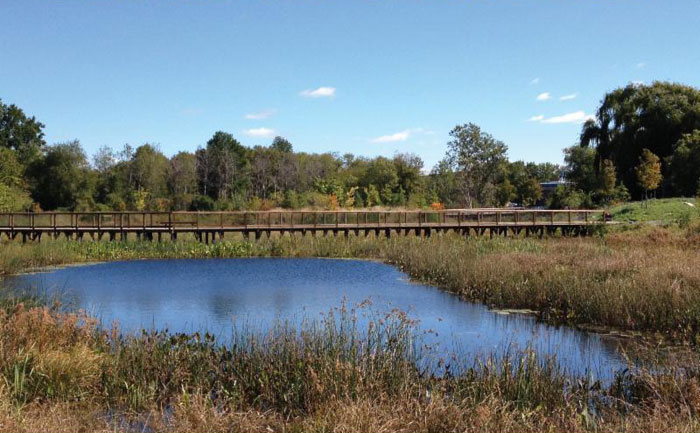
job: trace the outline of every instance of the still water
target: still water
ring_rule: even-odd
[[[357,321],[364,327],[370,320],[397,308],[418,322],[416,332],[424,343],[434,348],[433,356],[449,358],[456,355],[462,360],[530,347],[543,355],[555,355],[561,365],[573,374],[589,374],[596,378],[609,379],[614,371],[623,366],[617,339],[561,326],[557,327],[537,322],[532,316],[492,312],[484,306],[467,302],[434,287],[410,282],[407,275],[388,265],[367,261],[351,260],[254,258],[256,259],[152,260],[105,263],[65,268],[39,273],[16,276],[7,281],[10,286],[59,292],[76,306],[88,310],[108,326],[116,320],[123,332],[135,332],[141,329],[167,329],[172,332],[208,331],[226,340],[236,328],[251,328],[263,331],[281,320],[299,323],[303,320],[319,319],[331,309],[345,305],[349,308],[369,300],[371,305],[360,310]]]

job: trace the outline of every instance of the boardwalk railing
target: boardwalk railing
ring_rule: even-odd
[[[174,235],[185,232],[198,234],[207,233],[242,232],[246,234],[260,231],[295,232],[341,230],[346,234],[350,230],[387,230],[404,231],[416,229],[415,234],[430,234],[430,230],[456,230],[483,229],[500,234],[509,228],[516,234],[522,229],[560,229],[561,231],[604,223],[604,210],[519,210],[497,209],[460,209],[437,211],[248,211],[224,212],[52,212],[30,213],[0,213],[0,232],[12,238],[19,234],[35,239],[43,233],[71,235],[75,234],[81,237],[83,233],[96,234],[100,237],[104,232],[114,238],[115,233],[130,233],[145,234],[151,238],[153,234],[169,233]]]

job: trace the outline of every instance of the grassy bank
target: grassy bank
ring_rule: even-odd
[[[603,389],[584,378],[567,377],[552,360],[537,359],[532,353],[513,353],[498,362],[493,358],[470,361],[463,373],[437,378],[417,368],[412,326],[400,313],[383,318],[363,333],[354,328],[353,312],[340,309],[323,322],[310,323],[299,331],[280,325],[272,332],[261,336],[247,332],[237,334],[231,346],[218,345],[211,336],[151,333],[129,338],[98,330],[93,320],[81,314],[66,314],[45,306],[24,307],[25,300],[3,300],[0,317],[0,428],[4,431],[222,431],[692,431],[700,427],[696,415],[700,402],[698,366],[670,367],[662,374],[652,375],[642,369],[622,373],[612,385]]]
[[[398,266],[416,279],[432,283],[468,299],[500,308],[523,308],[538,311],[542,318],[552,322],[601,326],[661,335],[695,343],[700,331],[700,253],[700,229],[692,223],[683,227],[627,226],[603,237],[526,239],[466,239],[452,234],[423,239],[410,236],[389,238],[359,237],[341,238],[283,237],[251,242],[235,240],[209,245],[184,241],[173,243],[129,242],[125,243],[48,241],[37,244],[4,244],[0,250],[0,273],[14,273],[26,269],[51,265],[96,261],[154,258],[246,257],[263,256],[299,257],[330,257],[378,259]]]
[[[675,198],[653,199],[645,201],[623,203],[612,207],[609,210],[614,221],[623,222],[649,222],[659,224],[671,224],[690,220],[700,218],[700,201],[695,198],[684,198]]]

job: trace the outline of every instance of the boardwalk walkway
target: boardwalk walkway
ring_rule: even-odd
[[[97,241],[106,236],[109,240],[126,239],[129,234],[134,234],[140,239],[160,240],[164,236],[177,240],[178,234],[191,233],[199,240],[207,242],[223,239],[226,233],[241,233],[245,236],[256,239],[272,233],[343,235],[394,234],[429,236],[435,232],[453,231],[465,235],[518,235],[523,232],[526,236],[559,233],[567,235],[585,235],[591,232],[591,227],[605,223],[603,210],[518,210],[496,209],[470,209],[434,211],[289,211],[211,212],[52,212],[30,213],[0,213],[0,234],[10,239],[39,240],[44,236],[83,239],[86,234]]]

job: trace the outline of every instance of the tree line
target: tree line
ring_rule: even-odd
[[[508,160],[506,144],[471,123],[456,126],[451,132],[445,157],[427,173],[419,155],[398,152],[392,158],[380,157],[370,158],[348,154],[296,152],[289,140],[278,136],[267,146],[245,146],[230,133],[219,131],[193,152],[182,151],[168,158],[156,145],[147,143],[136,147],[126,145],[121,149],[102,147],[90,158],[77,140],[49,145],[44,141],[43,124],[14,105],[0,103],[0,211],[37,210],[256,210],[276,208],[361,208],[377,206],[426,207],[492,207],[514,203],[521,206],[545,205],[554,208],[592,207],[655,194],[666,196],[696,194],[700,188],[700,91],[692,87],[659,81],[650,85],[629,85],[606,94],[594,118],[583,125],[579,143],[564,149],[564,165]],[[545,198],[540,183],[564,178],[566,182]]]
[[[77,140],[49,145],[44,142],[43,124],[14,105],[5,105],[0,103],[0,211],[30,210],[228,210],[314,207],[326,209],[395,206],[414,208],[475,205],[499,206],[514,199],[531,205],[541,198],[540,181],[559,178],[559,166],[550,163],[540,164],[507,161],[506,146],[472,124],[456,127],[446,160],[429,173],[423,172],[424,162],[417,154],[397,153],[392,158],[380,157],[370,158],[348,154],[295,152],[291,142],[278,136],[267,146],[246,147],[229,133],[218,131],[194,152],[181,151],[169,158],[154,145],[146,143],[135,148],[127,144],[120,150],[102,146],[90,159]],[[469,176],[460,172],[477,168]]]

